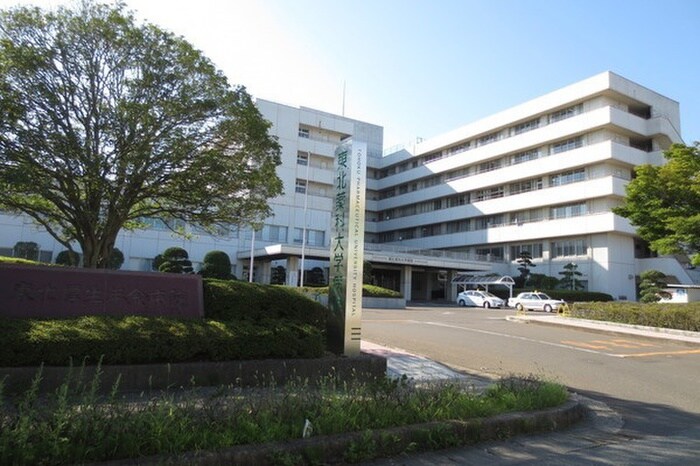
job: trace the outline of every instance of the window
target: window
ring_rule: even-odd
[[[309,129],[300,127],[298,131],[298,135],[300,138],[304,138],[308,139],[310,138],[310,134]]]
[[[449,207],[455,207],[468,204],[470,203],[470,197],[469,193],[464,193],[459,195],[451,196],[449,199]]]
[[[442,153],[440,152],[436,152],[429,154],[424,157],[424,163],[428,163],[432,161],[437,160],[442,158]]]
[[[549,114],[549,123],[554,123],[574,116],[582,112],[583,108],[583,104],[578,104]]]
[[[300,165],[304,165],[304,166],[308,165],[309,161],[308,153],[304,152],[298,152],[297,157],[297,164]]]
[[[397,232],[399,241],[413,239],[415,236],[415,230],[413,229],[404,229],[406,230],[401,230]]]
[[[479,146],[491,143],[496,141],[500,138],[499,137],[500,132],[495,132],[488,134],[481,137],[477,140]]]
[[[307,189],[307,180],[297,179],[296,182],[296,187],[295,189],[297,193],[305,194]]]
[[[325,232],[318,230],[306,229],[306,245],[313,246],[321,246],[321,247],[325,245]],[[293,242],[299,244],[303,243],[303,228],[295,228]]]
[[[537,179],[532,179],[509,184],[509,195],[515,195],[526,192],[542,189],[543,187],[543,182],[541,177]]]
[[[441,224],[434,224],[432,225],[427,225],[422,227],[421,230],[421,237],[427,237],[436,236],[441,234]]]
[[[511,246],[511,260],[516,260],[524,251],[529,252],[532,258],[542,258],[543,247],[542,243],[530,243],[526,244],[522,244],[516,245]]]
[[[527,151],[526,151],[515,154],[511,156],[511,163],[512,165],[523,163],[528,161],[537,159],[539,156],[539,149],[532,149]]]
[[[539,125],[539,118],[538,118],[516,125],[513,128],[514,134],[516,135],[536,129]]]
[[[263,228],[263,240],[266,241],[286,243],[287,241],[287,226],[269,225],[265,225]]]
[[[476,230],[488,229],[487,228],[501,225],[504,223],[502,214],[497,215],[476,218],[474,228]]]
[[[481,201],[486,200],[503,197],[504,195],[504,186],[497,186],[499,187],[494,187],[482,190],[475,191],[475,201]]]
[[[469,231],[470,223],[469,219],[462,219],[464,220],[453,221],[447,223],[447,233],[449,234]]]
[[[446,175],[446,181],[449,181],[469,176],[470,174],[470,167],[466,167],[461,169],[450,172]]]
[[[477,166],[477,173],[482,173],[492,171],[497,169],[501,167],[501,161],[499,158],[498,160],[494,160],[482,163]]]
[[[587,212],[587,206],[585,202],[583,203],[572,204],[552,207],[550,209],[550,219],[556,219],[573,217],[585,215]]]
[[[550,176],[550,186],[558,186],[583,181],[585,180],[585,171],[584,167],[579,169],[573,170]]]
[[[572,239],[570,240],[557,241],[551,243],[551,254],[553,258],[559,257],[578,256],[584,256],[588,253],[586,241],[583,239]]]
[[[450,155],[465,151],[469,149],[470,147],[470,142],[468,141],[463,143],[462,143],[447,149],[447,154]]]
[[[476,248],[476,256],[483,257],[489,259],[503,259],[504,255],[504,251],[503,247],[492,247],[490,248]]]
[[[539,221],[543,219],[543,213],[542,209],[529,209],[531,210],[526,210],[514,212],[510,213],[511,224],[520,224]]]
[[[582,147],[583,143],[583,139],[580,135],[579,137],[571,138],[565,141],[551,145],[551,153],[556,154],[576,149]]]

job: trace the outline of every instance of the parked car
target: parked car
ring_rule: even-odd
[[[457,297],[457,303],[461,306],[474,306],[488,308],[495,307],[502,307],[506,304],[504,300],[486,291],[470,290],[465,290],[467,291],[460,292]]]
[[[522,292],[516,297],[508,299],[508,307],[515,307],[518,311],[527,310],[542,310],[546,312],[558,311],[561,306],[565,305],[565,301],[553,299],[544,293],[538,292]]]

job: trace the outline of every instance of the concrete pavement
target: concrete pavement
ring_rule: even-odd
[[[488,442],[471,446],[436,451],[415,455],[382,459],[367,464],[375,466],[416,466],[439,465],[483,464],[495,465],[532,464],[558,465],[693,464],[700,455],[700,427],[680,437],[651,436],[643,438],[631,438],[622,431],[624,422],[621,416],[604,403],[573,393],[574,398],[586,407],[587,413],[584,421],[573,427],[557,432],[521,436],[501,442]],[[399,349],[386,348],[363,340],[362,351],[381,355],[387,358],[387,372],[389,376],[398,377],[405,375],[419,382],[430,380],[448,380],[459,381],[480,390],[485,389],[494,380],[484,377],[455,371],[440,363]],[[627,334],[651,338],[658,338],[700,345],[700,332],[692,332],[569,318],[554,314],[525,313],[507,317],[508,321],[552,325],[561,325],[617,334]],[[672,442],[681,442],[674,446]]]

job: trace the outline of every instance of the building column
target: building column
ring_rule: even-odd
[[[400,291],[403,295],[406,301],[411,301],[412,276],[412,266],[403,266],[401,270]]]
[[[261,279],[260,283],[265,284],[270,284],[271,282],[271,261],[265,261],[261,263],[260,268],[261,266],[260,275],[261,275],[260,279]]]
[[[295,287],[298,286],[299,278],[299,269],[300,259],[295,256],[289,256],[286,261],[286,285]]]

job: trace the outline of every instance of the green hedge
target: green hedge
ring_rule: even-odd
[[[102,355],[104,364],[126,364],[198,361],[214,361],[283,358],[317,358],[324,354],[324,338],[322,332],[312,326],[283,320],[268,320],[259,323],[188,320],[134,316],[124,317],[87,316],[78,318],[46,320],[0,318],[0,334],[3,340],[0,346],[0,366],[34,366],[43,363],[47,365],[66,365],[72,360],[74,364],[79,364],[87,357],[87,364],[96,363]]]
[[[260,321],[266,319],[283,319],[304,324],[309,324],[321,330],[325,330],[328,312],[326,307],[296,291],[295,288],[273,285],[264,285],[240,281],[204,279],[204,301],[205,317],[218,320],[237,320]]]
[[[613,303],[575,303],[565,315],[572,317],[654,327],[658,327],[700,332],[700,302],[679,304],[663,303],[647,303],[615,302]]]
[[[400,292],[393,290],[367,284],[363,284],[363,289],[362,296],[365,297],[398,298],[402,298],[403,296]],[[320,294],[321,295],[328,295],[328,286],[318,287],[306,287],[295,288],[291,288],[305,294],[310,295]]]

